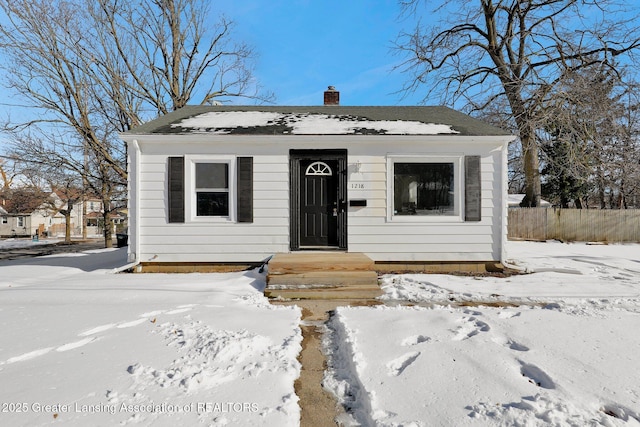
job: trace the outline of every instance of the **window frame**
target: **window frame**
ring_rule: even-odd
[[[185,157],[185,220],[193,223],[237,222],[236,203],[236,156],[228,155],[191,155]],[[196,163],[214,163],[227,164],[228,176],[227,178],[228,182],[228,216],[197,216]]]
[[[453,154],[431,155],[426,154],[404,155],[389,154],[387,157],[387,221],[398,223],[439,223],[441,222],[452,223],[464,222],[464,179],[463,175],[464,169],[464,154]],[[394,195],[395,187],[395,163],[442,163],[453,164],[454,191],[453,202],[453,213],[442,215],[397,215],[394,213],[395,207],[395,199]]]

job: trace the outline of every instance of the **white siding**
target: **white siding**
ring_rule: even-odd
[[[348,223],[348,251],[365,253],[375,261],[493,261],[502,259],[502,217],[503,213],[502,152],[498,141],[494,144],[442,144],[438,146],[428,145],[406,147],[397,143],[383,147],[377,146],[349,150],[349,172],[348,199],[367,199],[367,207],[350,208]],[[471,222],[443,220],[433,217],[412,218],[413,222],[395,222],[387,218],[387,155],[406,155],[418,156],[459,155],[481,155],[482,217],[481,222]],[[359,169],[350,166],[359,162]],[[462,184],[459,190],[465,191]]]
[[[187,138],[179,144],[162,136],[157,142],[150,137],[143,138],[139,163],[132,162],[131,171],[140,184],[131,183],[132,198],[130,226],[136,235],[130,237],[140,262],[257,262],[275,253],[289,251],[289,149],[348,149],[348,200],[365,199],[367,207],[350,207],[348,215],[348,251],[363,252],[376,261],[486,261],[501,260],[506,207],[504,199],[503,138],[459,138],[448,136],[439,141],[435,138],[425,142],[418,137],[394,137],[392,141],[383,136],[311,137],[282,136],[278,137],[221,137],[201,136],[202,140]],[[482,218],[481,222],[444,221],[433,218],[420,218],[414,222],[399,222],[387,217],[387,159],[389,155],[429,155],[452,156],[481,155],[482,205]],[[236,223],[218,220],[191,222],[188,217],[184,224],[167,223],[167,157],[186,154],[252,156],[254,163],[254,223]]]
[[[200,219],[195,223],[187,218],[185,223],[167,223],[167,157],[184,153],[178,152],[182,147],[171,144],[160,154],[158,147],[152,146],[152,154],[143,154],[140,166],[140,216],[139,261],[147,262],[257,262],[276,252],[285,252],[289,250],[288,193],[288,151],[278,155],[254,155],[254,223],[236,223],[215,219],[208,221]],[[228,147],[201,146],[197,149],[187,147],[187,152],[205,155],[229,155]],[[253,155],[250,150],[237,155]],[[147,147],[141,144],[144,152]]]

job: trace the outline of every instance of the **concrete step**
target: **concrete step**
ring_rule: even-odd
[[[381,295],[383,291],[378,287],[373,288],[357,287],[348,287],[312,288],[301,288],[265,289],[265,295],[269,298],[290,299],[313,300],[340,300],[363,299],[374,299]]]
[[[361,286],[378,287],[378,277],[376,271],[312,271],[310,272],[296,273],[273,275],[269,272],[267,283],[267,287],[271,288],[280,287],[328,287],[351,286]]]
[[[299,299],[372,299],[382,295],[378,283],[378,276],[374,268],[374,262],[364,254],[336,252],[297,252],[289,254],[277,254],[269,261],[267,281],[265,296],[272,298]]]
[[[383,294],[378,284],[378,277],[375,271],[331,271],[329,272],[311,272],[295,274],[285,274],[273,276],[269,275],[265,295],[270,298],[299,299],[373,299]]]
[[[309,272],[316,271],[373,271],[375,267],[374,262],[364,254],[358,253],[330,252],[295,252],[297,253],[277,254],[269,261],[269,274],[274,275]]]

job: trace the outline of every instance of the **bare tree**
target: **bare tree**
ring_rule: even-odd
[[[541,108],[564,75],[597,63],[613,67],[615,57],[632,53],[640,47],[640,37],[637,26],[638,5],[629,1],[620,3],[614,0],[470,0],[446,1],[400,0],[406,12],[420,16],[424,5],[436,4],[435,11],[430,11],[429,20],[438,24],[418,24],[414,31],[401,34],[397,41],[397,48],[408,55],[403,69],[412,74],[405,90],[414,91],[426,84],[430,87],[429,96],[438,91],[445,101],[464,100],[475,109],[483,109],[499,98],[506,98],[511,115],[517,127],[522,149],[526,196],[522,206],[539,206],[541,191],[539,149],[535,134],[539,121]]]
[[[0,194],[1,194],[9,190],[15,178],[18,174],[16,170],[15,163],[7,161],[11,159],[0,158]]]
[[[105,139],[109,138],[113,140],[115,136],[113,126],[93,107],[94,83],[88,65],[92,58],[84,56],[81,47],[85,39],[89,25],[82,13],[81,5],[63,1],[29,0],[0,0],[0,6],[10,23],[0,27],[0,47],[4,58],[5,80],[8,87],[28,105],[33,113],[29,115],[30,119],[15,121],[8,119],[4,129],[16,135],[28,128],[39,127],[42,133],[47,133],[52,128],[56,134],[72,133],[73,137],[65,135],[67,141],[79,142],[114,170],[122,182],[126,181],[126,168],[123,162],[122,149],[115,144],[105,144]],[[63,139],[61,144],[69,144]]]
[[[72,200],[75,204],[85,195],[89,193],[97,195],[101,200],[103,207],[102,215],[105,226],[104,231],[105,247],[112,247],[112,215],[117,209],[126,205],[124,194],[126,189],[114,170],[92,152],[84,150],[76,135],[65,136],[48,133],[40,133],[37,128],[21,132],[11,133],[12,147],[11,156],[15,159],[22,159],[20,173],[41,188],[47,186],[53,188],[74,188],[73,195],[81,198]]]
[[[109,81],[118,80],[126,91],[151,106],[161,115],[180,108],[195,100],[198,104],[207,104],[226,97],[244,97],[264,101],[272,100],[272,94],[263,94],[253,80],[250,60],[255,54],[245,43],[237,43],[231,38],[233,23],[220,15],[217,21],[211,18],[210,2],[199,0],[137,0],[131,1],[97,0],[89,9],[97,38],[101,40],[101,48],[105,49],[104,56],[117,63],[118,68],[102,63],[102,69],[113,70],[116,74],[109,77]]]
[[[108,209],[115,194],[125,188],[127,176],[125,147],[116,133],[126,131],[148,119],[178,109],[194,99],[203,104],[234,96],[245,96],[258,100],[269,100],[269,95],[262,95],[252,79],[250,62],[253,52],[244,44],[235,44],[231,38],[231,22],[223,19],[214,26],[207,0],[98,0],[90,2],[82,0],[0,0],[0,8],[6,19],[0,29],[0,65],[5,71],[5,85],[29,108],[25,119],[7,119],[3,128],[13,141],[13,154],[24,160],[63,168],[83,176],[86,184],[102,197],[105,208],[105,226],[110,220]],[[110,227],[106,227],[105,244],[111,246]]]

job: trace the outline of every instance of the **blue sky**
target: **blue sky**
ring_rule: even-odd
[[[400,9],[396,0],[223,0],[212,3],[212,12],[215,17],[219,11],[235,22],[234,36],[253,46],[258,56],[254,76],[264,88],[275,93],[277,105],[320,105],[323,101],[323,93],[330,84],[340,91],[340,105],[418,105],[426,92],[405,96],[399,93],[408,76],[392,69],[403,59],[392,48],[393,42],[401,30],[412,30],[413,24],[409,21],[399,19]]]

